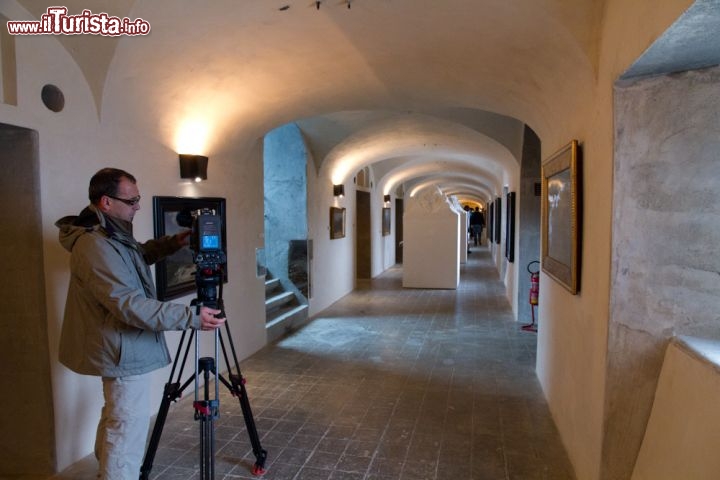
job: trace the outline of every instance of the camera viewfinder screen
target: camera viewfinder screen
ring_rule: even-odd
[[[220,239],[218,235],[203,235],[201,243],[202,243],[201,247],[203,250],[210,249],[220,249]]]

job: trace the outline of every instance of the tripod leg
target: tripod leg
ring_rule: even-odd
[[[190,335],[184,357],[181,364],[177,382],[173,382],[173,378],[179,362],[180,355],[186,336],[186,331],[184,331],[181,337],[171,371],[169,379],[165,386],[161,403],[155,422],[149,444],[148,445],[140,472],[140,480],[148,480],[153,465],[154,459],[160,440],[169,409],[171,403],[177,400],[187,386],[188,382],[181,386],[179,379],[182,374],[182,370],[188,355],[188,351],[194,335],[194,330]]]
[[[200,438],[200,480],[214,480],[214,457],[215,453],[214,442],[214,420],[217,416],[218,412],[219,402],[217,398],[211,400],[209,391],[210,377],[210,373],[216,374],[214,358],[209,357],[204,357],[199,360],[198,365],[199,370],[203,372],[204,388],[203,400],[197,400],[194,402],[195,414],[195,419],[199,420]]]
[[[220,375],[218,377],[222,382],[239,401],[248,433],[251,442],[253,453],[256,457],[256,461],[251,472],[255,475],[261,475],[266,472],[264,467],[267,457],[267,451],[262,448],[257,431],[246,390],[245,385],[245,381],[240,370],[231,335],[228,323],[226,322],[225,327],[233,357],[233,363],[236,373],[234,373],[228,360],[227,353],[222,334],[219,338],[227,367],[230,383]]]
[[[200,447],[200,480],[214,480],[214,427],[212,414],[203,416],[200,420],[200,436],[201,440]]]
[[[246,382],[239,373],[237,378],[232,381],[233,385],[240,387],[239,392],[239,399],[241,407],[253,450],[253,452],[256,457],[256,462],[252,470],[253,475],[262,475],[265,471],[264,467],[267,456],[267,452],[261,446],[259,438],[244,384]]]

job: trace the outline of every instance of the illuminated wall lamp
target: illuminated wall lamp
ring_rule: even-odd
[[[333,195],[340,198],[344,197],[344,184],[336,184],[338,185],[333,185]]]
[[[390,203],[391,199],[391,195],[388,194],[383,196],[385,204],[386,203]]]
[[[207,179],[207,175],[208,157],[200,155],[186,154],[179,154],[180,172],[181,179],[190,179],[196,182],[199,182]]]

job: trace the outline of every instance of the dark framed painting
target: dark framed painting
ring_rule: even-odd
[[[578,140],[573,140],[544,162],[542,166],[542,197],[541,262],[543,271],[574,295],[579,291],[578,285],[579,267],[578,261],[579,241],[579,226],[578,203],[579,196],[578,163]]]
[[[345,233],[346,209],[337,207],[330,207],[330,238],[334,239],[345,238]]]
[[[506,196],[506,231],[505,256],[509,263],[514,263],[515,231],[515,216],[516,192],[509,192]]]
[[[202,209],[211,209],[222,218],[222,229],[221,234],[223,249],[227,255],[225,216],[225,199],[214,197],[193,198],[189,197],[173,197],[153,196],[154,231],[155,239],[167,235],[172,235],[191,228],[180,224],[186,224],[191,217],[191,212]],[[158,298],[163,301],[183,296],[197,290],[195,282],[195,266],[192,251],[188,245],[178,251],[155,264],[156,274],[156,286]],[[227,282],[227,270],[223,274],[223,282]],[[181,218],[178,223],[179,213]]]
[[[494,206],[493,202],[487,202],[487,209],[488,213],[487,218],[487,234],[488,244],[492,243],[494,239],[494,234],[493,230],[494,224]]]
[[[494,209],[495,213],[494,232],[494,239],[495,243],[499,245],[501,242],[501,231],[502,217],[501,219],[502,211],[502,197],[497,197],[494,202],[495,206]]]
[[[385,236],[390,235],[391,231],[391,209],[385,206],[382,210],[382,235]]]

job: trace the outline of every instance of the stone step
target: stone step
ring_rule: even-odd
[[[269,294],[281,288],[282,287],[280,281],[280,279],[276,278],[269,278],[271,279],[266,279],[265,284],[266,299],[269,295],[270,296]]]
[[[284,309],[272,318],[268,317],[266,326],[268,342],[272,342],[282,337],[308,322],[307,305],[298,305]]]
[[[293,292],[286,291],[282,291],[281,293],[268,297],[265,302],[266,308],[266,313],[286,305],[291,302],[296,301],[296,298]]]

